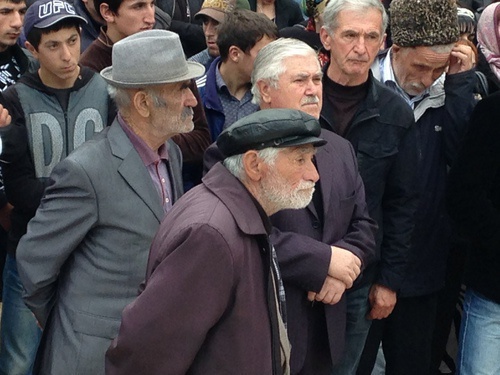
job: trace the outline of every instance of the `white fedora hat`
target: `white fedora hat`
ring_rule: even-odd
[[[204,74],[205,68],[200,63],[186,61],[180,40],[177,34],[169,31],[156,29],[139,32],[123,39],[113,45],[112,54],[112,66],[103,69],[100,74],[110,85],[126,88],[137,88],[154,85],[179,82],[198,77]]]

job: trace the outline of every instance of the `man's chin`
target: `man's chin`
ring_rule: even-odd
[[[304,189],[298,192],[297,197],[297,198],[294,203],[295,203],[293,209],[302,209],[308,206],[312,199],[315,189],[314,187],[309,189]]]
[[[319,105],[305,105],[300,108],[300,110],[314,117],[314,118],[319,119],[320,115],[321,107],[320,109]]]
[[[421,87],[407,86],[403,88],[405,89],[404,90],[408,95],[413,96],[417,96],[421,94],[425,91],[426,88],[425,87]]]
[[[219,50],[217,49],[213,49],[209,47],[208,49],[208,53],[211,57],[216,58],[220,55]]]

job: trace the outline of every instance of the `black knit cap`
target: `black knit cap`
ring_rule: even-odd
[[[390,17],[392,38],[394,43],[401,47],[428,46],[443,45],[454,43],[459,40],[459,30],[457,12],[457,8],[455,0],[392,0],[389,11]]]
[[[223,131],[217,139],[217,145],[222,153],[227,157],[244,153],[249,150],[260,150],[269,147],[276,147],[280,148],[311,144],[316,147],[326,144],[326,141],[318,137],[321,132],[321,127],[317,119],[299,110],[287,109],[266,109],[254,113],[239,120]]]

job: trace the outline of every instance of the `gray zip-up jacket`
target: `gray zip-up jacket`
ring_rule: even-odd
[[[82,67],[78,78],[72,88],[67,89],[69,93],[67,106],[62,105],[54,92],[63,90],[53,90],[43,84],[37,73],[29,73],[0,95],[0,103],[7,108],[12,117],[12,123],[8,126],[0,129],[0,136],[4,145],[0,159],[4,177],[5,189],[8,201],[14,206],[12,214],[12,228],[9,236],[8,251],[13,254],[20,238],[26,231],[27,222],[34,216],[49,180],[48,178],[55,165],[77,147],[110,124],[115,114],[115,108],[109,98],[104,80],[97,74],[86,68]]]

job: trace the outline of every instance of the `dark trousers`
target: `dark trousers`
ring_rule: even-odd
[[[463,273],[465,264],[466,252],[467,247],[474,245],[464,240],[459,243],[454,244],[448,258],[445,285],[443,289],[438,294],[438,299],[436,320],[436,324],[433,336],[433,345],[431,361],[431,369],[430,374],[440,374],[439,368],[443,359],[450,369],[455,372],[454,358],[449,357],[446,351],[446,347],[451,330],[452,322],[455,322],[455,337],[458,342],[458,332],[460,328],[460,314],[456,307],[459,302],[459,297],[463,280]]]
[[[381,341],[386,362],[386,375],[428,375],[430,368],[433,332],[435,324],[437,305],[437,292],[427,296],[399,298],[393,312],[388,318],[373,321],[358,368],[357,375],[370,375],[374,366],[379,346]]]
[[[7,253],[7,240],[8,234],[0,225],[0,302],[2,301],[3,281],[3,270],[5,266],[6,257]]]
[[[316,302],[311,309],[309,316],[307,343],[307,350],[303,366],[299,369],[295,367],[293,359],[291,365],[291,375],[330,375],[332,363],[330,352],[330,346],[328,338],[328,334],[325,316],[325,309],[322,303]],[[292,357],[294,354],[294,349],[292,344]]]

